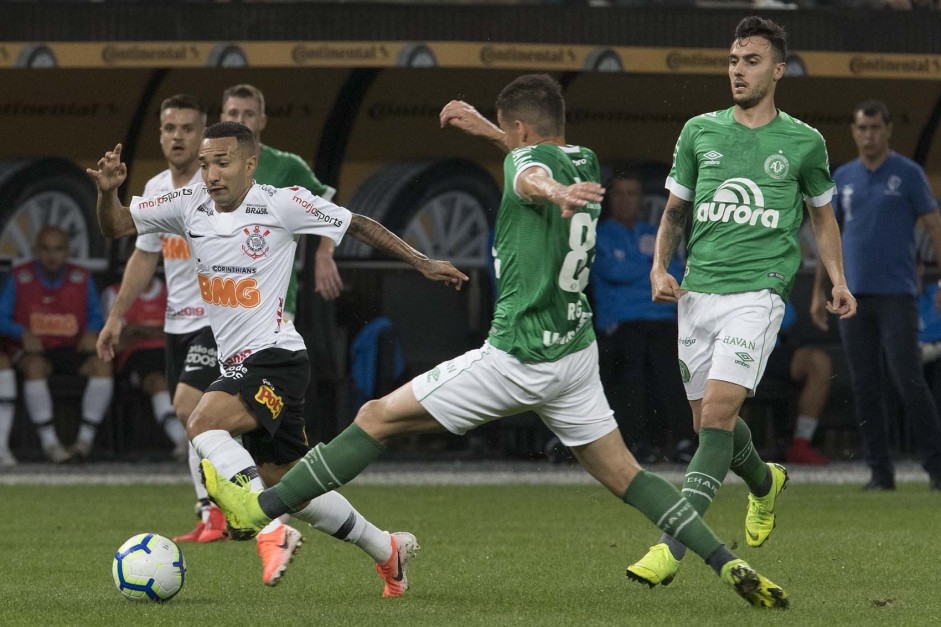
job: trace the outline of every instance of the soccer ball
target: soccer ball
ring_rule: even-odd
[[[179,547],[169,539],[154,533],[146,533],[133,536],[122,545],[114,555],[112,570],[113,580],[118,589],[126,598],[134,600],[151,600],[157,602],[165,602],[174,597],[183,587],[186,569],[184,557]]]

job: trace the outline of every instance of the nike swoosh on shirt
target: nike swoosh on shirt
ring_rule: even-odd
[[[188,231],[188,236],[191,238],[198,238],[205,237],[205,234],[196,234],[191,231]]]
[[[190,372],[195,371],[201,369],[197,366],[185,366],[184,369],[185,372]]]

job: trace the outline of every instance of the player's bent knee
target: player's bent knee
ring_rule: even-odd
[[[232,428],[227,419],[207,412],[197,410],[190,415],[186,425],[187,436],[192,441],[196,436],[208,431],[217,430],[223,430],[232,433]]]

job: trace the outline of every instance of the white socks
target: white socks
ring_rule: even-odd
[[[152,409],[155,420],[162,426],[169,439],[175,444],[179,444],[187,439],[186,431],[184,426],[177,417],[168,390],[155,393],[151,398]]]
[[[391,556],[391,544],[388,532],[380,530],[367,520],[339,493],[330,491],[312,500],[304,509],[294,513],[294,517],[308,523],[314,528],[336,538],[356,545],[369,555],[378,563],[385,563]]]
[[[23,386],[24,400],[31,422],[36,426],[42,448],[46,449],[59,443],[53,422],[53,404],[47,381],[41,380],[25,380]]]
[[[816,431],[819,422],[819,418],[801,415],[803,416],[798,416],[794,433],[794,439],[801,439],[809,441],[812,441]]]
[[[113,395],[114,382],[112,377],[89,377],[86,386],[82,401],[82,423],[79,430],[77,441],[91,444],[109,406]]]
[[[200,469],[201,457],[194,446],[190,443],[189,450],[188,463],[197,498],[200,501],[208,498],[208,493],[203,483]]]
[[[16,394],[16,382],[15,375],[12,369],[0,370],[0,452],[9,452],[9,436],[12,428],[15,410]]]
[[[249,479],[249,486],[252,491],[263,491],[264,486],[258,474],[256,465],[250,454],[225,430],[218,429],[204,432],[195,437],[192,442],[200,458],[209,459],[220,475],[232,480],[237,474],[241,474]]]

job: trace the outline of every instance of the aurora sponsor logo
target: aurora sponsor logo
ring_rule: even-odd
[[[701,222],[733,222],[737,224],[760,225],[767,228],[776,228],[779,220],[779,210],[764,208],[765,201],[762,191],[754,181],[746,178],[733,178],[725,181],[716,189],[711,202],[703,202],[697,207],[696,219]]]

